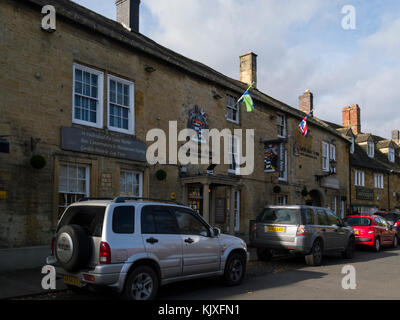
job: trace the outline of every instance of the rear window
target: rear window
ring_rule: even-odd
[[[135,208],[132,206],[121,206],[115,208],[113,214],[113,223],[112,221],[113,232],[119,234],[133,234],[134,232],[134,228]]]
[[[82,227],[86,231],[88,235],[95,237],[102,237],[102,232],[104,217],[106,206],[74,206],[67,209],[62,218],[58,226],[57,231],[61,228],[66,225],[78,225]]]
[[[295,225],[299,224],[299,221],[300,209],[293,209],[273,208],[267,208],[257,217],[257,222],[272,224],[280,224]]]
[[[371,224],[371,219],[365,218],[345,218],[344,220],[346,225],[351,226],[370,226]]]

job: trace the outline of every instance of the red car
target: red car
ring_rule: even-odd
[[[398,247],[398,239],[396,230],[394,230],[392,226],[388,224],[386,220],[380,216],[374,215],[353,215],[345,218],[344,220],[346,225],[353,227],[356,238],[356,245],[362,245],[371,246],[376,252],[380,251],[381,246],[387,246]]]

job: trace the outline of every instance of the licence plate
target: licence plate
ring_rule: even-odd
[[[265,227],[266,231],[267,232],[271,232],[284,233],[285,231],[285,227],[277,227],[267,226]]]
[[[81,287],[81,283],[80,279],[79,279],[75,277],[69,276],[64,276],[64,283],[69,285],[78,286],[76,287]]]

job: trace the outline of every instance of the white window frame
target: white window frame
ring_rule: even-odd
[[[278,196],[277,201],[277,205],[288,205],[288,195],[280,195],[282,196]]]
[[[395,150],[393,148],[389,148],[388,151],[388,158],[390,162],[394,163],[395,161]]]
[[[382,174],[374,174],[374,187],[377,189],[384,189],[384,175]]]
[[[88,165],[73,163],[63,162],[59,164],[58,177],[58,197],[60,194],[69,195],[75,195],[75,199],[77,202],[77,196],[88,197],[90,196],[90,166]],[[67,169],[67,176],[65,177],[67,182],[67,187],[68,185],[69,178],[68,171],[69,173],[68,167],[77,167],[84,168],[85,170],[85,190],[82,194],[82,192],[76,192],[69,190],[64,190],[60,189],[61,171],[61,167],[66,165]],[[63,206],[59,204],[58,205],[58,209],[62,208],[64,211],[71,203],[65,202]],[[84,179],[78,179],[78,176],[77,179],[78,181]]]
[[[354,177],[355,175],[355,186],[359,186],[364,187],[365,185],[365,172],[360,170],[355,170]]]
[[[346,201],[342,200],[340,202],[340,216],[342,220],[345,216],[345,202]]]
[[[277,122],[278,138],[286,138],[287,134],[287,127],[286,116],[283,114],[277,114]],[[280,133],[283,129],[283,135],[280,134]]]
[[[235,232],[239,232],[240,230],[240,208],[241,204],[240,200],[241,196],[241,191],[235,191],[235,205],[234,209],[235,213],[235,226],[234,228]]]
[[[104,73],[98,70],[94,69],[79,64],[73,63],[73,77],[72,100],[72,123],[87,126],[98,128],[103,128],[103,109],[104,109],[103,105],[104,83]],[[96,112],[96,123],[75,118],[75,86],[76,78],[75,74],[77,69],[83,72],[87,72],[98,76],[98,92]],[[93,99],[95,98],[87,97],[89,98]],[[84,95],[80,95],[84,97]]]
[[[135,134],[135,106],[134,102],[135,98],[134,94],[135,90],[135,86],[134,82],[112,75],[107,75],[107,88],[108,93],[107,102],[107,114],[108,112],[107,121],[107,128],[111,131],[113,131],[126,134],[133,135]],[[128,108],[128,129],[119,128],[110,125],[110,119],[111,113],[110,115],[111,103],[110,99],[111,97],[111,88],[110,81],[115,81],[115,82],[124,84],[129,86],[130,102],[129,107],[117,105],[120,107]]]
[[[330,168],[329,159],[330,161],[330,150],[329,143],[325,142],[322,142],[322,171],[327,172],[329,172]]]
[[[238,136],[232,135],[230,135],[229,138],[229,151],[228,149],[229,158],[232,163],[228,165],[228,173],[239,175],[240,173],[240,163],[241,149],[239,144],[241,140],[240,140]],[[234,155],[238,156],[234,159],[237,159],[234,169],[233,168],[234,164],[233,161],[233,157]]]
[[[351,144],[350,151],[351,154],[354,154],[355,150],[355,139],[354,137],[350,137]]]
[[[333,196],[332,199],[332,212],[335,213],[336,217],[337,215],[337,196]]]
[[[143,197],[143,172],[139,171],[123,170],[123,168],[120,172],[120,178],[121,180],[121,175],[126,173],[135,175],[139,175],[139,195],[136,195],[127,193],[123,193],[121,189],[120,191],[120,195],[123,196]],[[121,183],[120,180],[119,183]]]
[[[226,94],[226,117],[227,121],[237,124],[239,124],[240,120],[240,104],[238,103],[237,102],[238,99],[233,96],[228,94],[227,96]],[[235,115],[236,113],[236,116],[237,120],[233,120],[235,119],[229,117],[228,109],[232,110]],[[232,99],[232,103],[236,103],[233,105],[229,105],[228,101],[229,101],[228,97]]]
[[[367,153],[370,158],[374,158],[375,148],[375,146],[373,142],[367,142]]]

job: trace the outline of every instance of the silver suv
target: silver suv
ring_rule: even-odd
[[[202,277],[221,276],[228,285],[239,285],[244,277],[249,256],[245,242],[237,237],[221,234],[220,230],[212,227],[198,214],[188,207],[174,203],[133,198],[122,197],[112,200],[96,200],[86,199],[67,208],[59,221],[52,244],[53,255],[47,258],[47,264],[56,266],[57,276],[63,276],[66,286],[79,287],[90,285],[110,287],[123,294],[125,298],[135,300],[149,300],[155,298],[159,286],[176,281]]]
[[[355,247],[355,239],[354,232],[351,227],[346,227],[340,219],[332,212],[324,208],[307,206],[267,206],[258,217],[256,221],[251,221],[250,226],[250,245],[257,248],[258,259],[265,261],[269,260],[275,252],[289,252],[304,255],[307,264],[312,265],[320,265],[322,262],[322,257],[325,253],[338,251],[342,253],[343,257],[349,259],[353,258]]]

